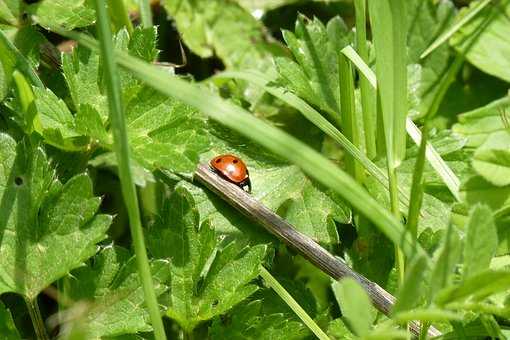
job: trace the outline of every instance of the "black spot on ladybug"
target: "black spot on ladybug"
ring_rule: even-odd
[[[221,158],[218,159],[214,162],[219,163],[221,162]]]
[[[14,183],[18,186],[21,186],[23,183],[23,178],[19,176],[18,176],[14,179]]]
[[[233,161],[234,164],[238,163],[238,161],[239,160],[235,159]]]

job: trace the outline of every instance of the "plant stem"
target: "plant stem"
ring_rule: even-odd
[[[285,289],[265,268],[261,266],[260,269],[260,275],[264,280],[268,286],[272,288],[285,302],[296,314],[304,323],[319,339],[324,340],[328,340],[330,339],[315,322],[297,302]]]
[[[131,36],[133,32],[133,26],[128,13],[127,9],[125,5],[124,0],[110,0],[109,3],[110,17],[115,26],[116,31],[120,30],[122,27],[126,27],[129,34]]]
[[[49,337],[47,333],[37,301],[37,296],[33,299],[27,298],[29,297],[24,297],[25,302],[32,322],[36,335],[38,340],[49,340]]]
[[[420,331],[419,340],[426,340],[427,338],[427,333],[430,326],[430,323],[428,322],[422,322],[422,326]]]
[[[418,222],[423,196],[423,174],[426,156],[425,157],[429,130],[428,119],[422,129],[422,137],[417,158],[414,169],[412,182],[410,203],[409,207],[407,229],[411,234],[416,243],[417,238]]]
[[[109,111],[114,139],[114,147],[118,163],[118,168],[122,191],[127,208],[132,239],[136,257],[138,272],[142,283],[145,299],[149,312],[156,339],[166,339],[154,288],[142,230],[138,201],[130,166],[130,153],[122,102],[120,85],[117,68],[114,62],[112,38],[105,5],[102,0],[95,0],[97,17],[98,21],[100,50],[105,74],[109,104]]]
[[[363,121],[365,140],[366,153],[369,159],[373,159],[376,155],[376,111],[375,107],[376,97],[375,91],[371,86],[368,80],[364,77],[360,77],[359,83],[360,83],[361,102],[363,110]],[[366,36],[366,0],[354,0],[355,11],[356,31],[356,51],[366,64],[368,61],[368,50]]]
[[[362,150],[360,138],[361,133],[359,129],[358,119],[355,108],[354,87],[353,72],[351,64],[347,57],[343,53],[339,53],[338,58],[339,75],[340,101],[342,124],[342,129],[344,134],[358,150]],[[364,178],[364,171],[359,162],[355,161],[354,157],[350,153],[345,153],[347,172],[360,183],[362,183]]]
[[[153,26],[152,15],[150,3],[150,0],[139,0],[140,13],[142,26],[145,28],[148,28]]]

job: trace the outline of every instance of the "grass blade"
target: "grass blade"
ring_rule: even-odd
[[[358,121],[358,117],[356,116],[354,92],[354,84],[352,67],[350,61],[341,53],[339,53],[338,58],[339,72],[340,98],[342,125],[342,129],[345,136],[356,146],[358,150],[362,149],[360,141],[360,134]],[[348,171],[359,183],[363,183],[364,174],[363,170],[358,162],[356,162],[351,154],[346,154],[346,166]]]
[[[328,340],[330,339],[327,334],[323,331],[298,303],[272,275],[265,268],[261,266],[260,269],[260,275],[264,280],[269,287],[271,287],[303,322],[317,337],[319,339],[324,340]]]
[[[125,5],[124,0],[110,0],[109,5],[110,17],[115,27],[115,32],[125,27],[131,37],[133,31],[133,26],[128,13],[127,9]]]
[[[460,196],[459,192],[460,188],[460,181],[455,174],[445,162],[431,144],[427,142],[426,153],[426,157],[428,161],[433,168],[443,181],[457,201],[460,201]],[[420,131],[416,125],[409,118],[406,122],[406,128],[409,135],[414,142],[418,145],[421,143],[422,135]]]
[[[443,181],[454,197],[458,200],[460,199],[459,193],[460,181],[453,171],[449,167],[430,143],[427,143],[426,159]],[[372,70],[371,70],[350,46],[348,46],[341,51],[350,58],[353,63],[375,89],[377,86],[376,77]],[[406,129],[407,133],[416,144],[420,146],[421,140],[421,133],[418,128],[410,118],[406,118]],[[457,59],[454,63],[451,68],[453,75],[457,71],[463,59]],[[444,89],[440,92],[446,92]],[[434,106],[438,106],[438,104],[434,104]],[[431,115],[434,112],[430,112]],[[450,71],[448,73],[450,76]]]
[[[113,53],[114,49],[105,3],[101,0],[95,0],[98,32],[100,38],[99,50],[103,63],[109,107],[109,111],[114,139],[114,147],[117,158],[119,175],[122,191],[128,214],[130,228],[135,252],[138,271],[142,284],[145,298],[154,331],[155,338],[159,340],[166,339],[154,288],[144,240],[136,191],[130,165],[130,156],[125,118],[123,110],[121,88]]]
[[[411,237],[405,233],[401,223],[368,194],[365,190],[348,175],[319,153],[300,141],[277,128],[258,119],[240,107],[235,105],[224,99],[182,79],[162,73],[158,68],[120,51],[116,51],[115,55],[117,63],[145,83],[164,94],[177,99],[200,110],[211,118],[251,139],[271,151],[295,164],[311,177],[340,195],[357,210],[368,218],[391,240],[402,248],[405,254],[410,256],[417,253],[429,258],[421,246],[415,245]],[[97,42],[83,34],[59,32],[70,37],[90,49],[97,50]]]
[[[400,219],[398,192],[397,168],[405,157],[406,145],[405,123],[407,114],[407,64],[406,45],[407,31],[401,28],[406,27],[406,7],[405,0],[369,0],[369,6],[370,20],[372,27],[373,40],[376,52],[377,99],[380,104],[384,135],[391,207],[395,218]],[[395,264],[399,274],[399,286],[404,281],[404,259],[401,249],[395,244]]]
[[[376,72],[381,104],[387,155],[390,170],[396,168],[405,156],[406,141],[405,128],[405,121],[407,114],[407,62],[406,45],[407,31],[401,28],[406,27],[406,0],[369,0],[369,6],[373,37],[376,53]]]
[[[284,89],[271,85],[273,79],[264,74],[254,71],[226,71],[213,76],[220,79],[227,78],[239,79],[244,80],[263,88],[269,93],[301,112],[303,116],[313,123],[334,140],[343,147],[345,151],[351,155],[360,163],[365,167],[366,171],[385,187],[388,187],[388,179],[386,173],[376,165],[325,118],[317,111],[306,102],[292,93]],[[401,189],[399,197],[402,206],[408,209],[409,203],[409,198],[406,192]]]
[[[451,37],[464,25],[472,19],[484,8],[492,1],[490,0],[485,0],[480,2],[476,5],[455,24],[435,40],[420,56],[421,60],[427,56]]]
[[[140,11],[141,22],[143,27],[146,28],[153,27],[152,14],[150,3],[150,0],[138,0]]]
[[[376,155],[376,122],[377,118],[376,113],[376,94],[366,78],[360,77],[359,83],[360,83],[361,102],[363,111],[363,120],[366,152],[369,159],[373,159]],[[355,11],[356,33],[356,47],[359,57],[366,62],[368,61],[368,48],[366,36],[366,0],[354,0]],[[348,49],[353,47],[347,46]]]

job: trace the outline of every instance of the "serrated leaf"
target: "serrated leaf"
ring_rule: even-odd
[[[99,63],[99,56],[95,53],[87,49],[80,47],[73,49],[73,54],[64,54],[62,60],[62,70],[75,108],[79,108],[80,105],[85,104],[91,105],[100,115],[103,121],[107,120],[108,114],[108,109],[106,97],[101,91],[99,86],[101,77]]]
[[[128,48],[131,54],[144,60],[148,62],[153,62],[157,58],[159,51],[157,48],[157,26],[149,27],[148,28],[136,27],[133,32],[132,36],[129,42]]]
[[[92,0],[43,0],[29,6],[28,7],[28,12],[34,16],[37,23],[42,26],[48,29],[55,28],[62,28],[66,30],[70,30],[81,27],[89,26],[95,22],[95,12],[93,2]]]
[[[342,313],[342,318],[355,335],[362,336],[367,335],[370,331],[375,314],[371,312],[372,306],[369,297],[365,291],[358,282],[351,278],[345,278],[340,281],[336,281],[332,284],[332,288]]]
[[[258,275],[258,269],[265,255],[266,247],[262,245],[246,248],[238,243],[232,242],[222,249],[218,248],[216,236],[214,231],[207,222],[199,224],[200,218],[192,197],[184,185],[180,185],[165,203],[161,217],[150,230],[148,236],[149,249],[155,258],[168,259],[171,263],[171,275],[168,284],[170,292],[163,302],[167,307],[167,315],[178,322],[181,327],[187,332],[192,331],[200,322],[205,321],[225,312],[257,290],[257,287],[249,282]]]
[[[178,2],[166,0],[162,4],[175,21],[185,43],[192,51],[203,58],[210,57],[215,54],[223,61],[227,68],[256,68],[263,69],[271,66],[270,59],[272,46],[266,40],[262,24],[236,2],[222,0],[196,1],[185,0]],[[275,45],[274,50],[279,50]]]
[[[491,183],[497,186],[505,186],[510,184],[510,133],[507,131],[499,131],[489,135],[487,139],[475,152],[473,156],[473,167],[477,172],[481,176]]]
[[[288,31],[283,31],[283,36],[296,61],[295,62],[287,58],[276,58],[275,60],[280,76],[280,81],[295,94],[329,113],[339,127],[340,100],[339,93],[339,74],[337,56],[339,52],[351,39],[348,33],[347,27],[340,17],[336,17],[330,20],[326,26],[318,19],[309,20],[302,16],[296,21],[295,33]]]
[[[151,170],[161,168],[176,172],[191,173],[195,168],[200,154],[208,148],[210,141],[205,129],[205,119],[195,110],[174,99],[168,98],[148,87],[142,85],[128,73],[122,71],[121,76],[125,106],[125,112],[130,144],[135,160],[143,166]],[[108,105],[100,87],[101,81],[99,59],[97,55],[83,48],[77,47],[72,55],[65,55],[63,59],[63,70],[75,108],[77,108],[76,124],[81,133],[98,141],[101,146],[111,150],[111,138],[106,135],[104,127],[108,116]],[[118,49],[126,49],[135,55],[146,58],[154,58],[158,52],[155,47],[156,37],[154,29],[135,29],[131,41],[125,30],[121,30],[114,39]]]
[[[271,313],[263,310],[263,304],[271,304],[272,300],[256,300],[245,304],[241,304],[231,310],[228,316],[225,318],[216,318],[209,330],[209,334],[212,339],[251,339],[255,340],[264,339],[292,339],[294,340],[306,338],[310,334],[306,327],[300,322],[286,314],[282,313]]]
[[[491,209],[484,205],[475,205],[470,212],[467,227],[466,237],[464,245],[464,257],[463,276],[465,280],[488,268],[491,260],[495,254],[498,246],[498,236]]]
[[[3,304],[4,303],[0,302],[0,334],[2,335],[2,339],[7,340],[20,340],[22,339],[14,323],[14,321],[10,312]]]
[[[480,13],[460,28],[450,41],[451,45],[460,53],[464,54],[467,60],[486,73],[490,74],[510,82],[510,65],[507,58],[503,56],[510,54],[510,28],[509,30],[510,1],[506,0],[502,0],[497,3],[485,7]],[[476,6],[482,1],[473,1],[469,6]],[[466,9],[458,15],[463,16],[470,9]]]
[[[81,302],[85,304],[85,314],[80,322],[86,325],[88,338],[127,334],[152,330],[148,313],[145,306],[143,289],[137,271],[135,259],[126,249],[120,247],[112,246],[103,249],[87,267],[80,268],[72,272],[72,276],[66,282],[65,296],[73,301],[73,305]],[[166,289],[164,282],[168,280],[170,269],[168,262],[161,260],[155,260],[150,263],[155,291],[159,297]]]
[[[17,145],[11,137],[0,133],[0,191],[1,203],[0,224],[2,235],[0,242],[0,292],[16,292],[32,300],[42,290],[54,281],[63,276],[95,253],[96,243],[105,238],[105,233],[111,222],[111,215],[95,215],[101,200],[93,196],[91,181],[87,175],[77,175],[63,185],[56,180],[42,149],[21,143]]]

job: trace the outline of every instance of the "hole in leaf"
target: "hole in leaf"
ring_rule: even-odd
[[[215,300],[212,302],[212,306],[215,307],[219,304],[219,300]]]
[[[22,177],[18,176],[14,179],[14,183],[18,186],[21,186],[23,183],[24,182]]]

